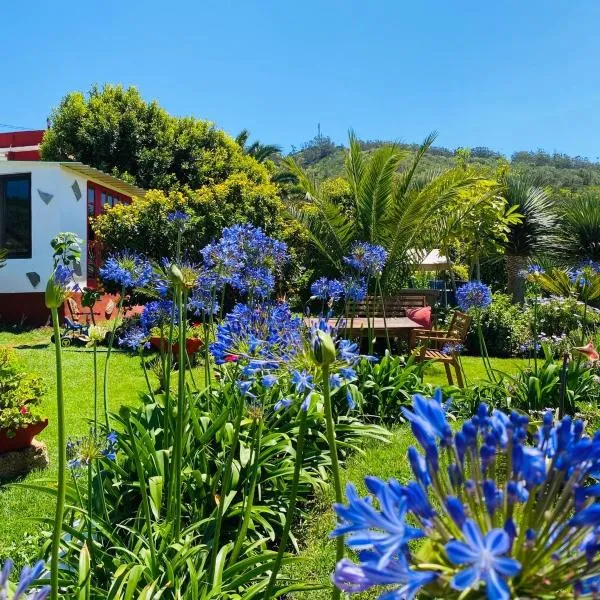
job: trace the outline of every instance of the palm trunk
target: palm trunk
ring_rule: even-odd
[[[525,278],[522,273],[526,269],[528,261],[528,257],[519,255],[506,255],[506,261],[508,277],[508,291],[512,296],[514,302],[522,303],[524,301],[525,291]]]

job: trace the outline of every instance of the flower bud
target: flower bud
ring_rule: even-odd
[[[174,264],[170,264],[170,277],[174,284],[178,286],[183,284],[184,282],[183,274],[179,267]]]
[[[312,341],[312,358],[315,363],[320,366],[327,366],[333,363],[336,358],[336,350],[335,345],[331,336],[321,330],[317,330],[314,335]]]

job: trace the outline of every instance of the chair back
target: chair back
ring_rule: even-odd
[[[408,309],[428,306],[426,296],[422,295],[409,295],[403,294],[403,295],[384,297],[382,306],[382,297],[368,296],[365,300],[355,303],[355,316],[360,317],[366,317],[368,315],[372,317],[383,317],[383,307],[385,307],[385,314],[386,318],[404,317]]]
[[[456,310],[454,313],[447,332],[447,337],[457,339],[464,343],[468,334],[472,319],[470,315]]]

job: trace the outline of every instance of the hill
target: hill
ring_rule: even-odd
[[[486,147],[470,148],[470,162],[494,167],[500,161],[507,162],[513,169],[528,173],[534,178],[538,185],[551,187],[555,189],[568,189],[574,191],[591,186],[600,186],[600,163],[578,156],[573,157],[560,153],[551,154],[543,150],[529,151],[518,151],[507,157]],[[341,175],[343,171],[345,148],[340,145],[335,145],[329,137],[320,135],[302,145],[301,149],[290,154],[319,181]],[[447,169],[455,164],[457,153],[460,149],[453,150],[442,147],[431,147],[421,163],[423,169]],[[367,152],[390,142],[379,140],[361,141],[361,146]],[[412,151],[418,148],[418,144],[396,144],[400,147]]]

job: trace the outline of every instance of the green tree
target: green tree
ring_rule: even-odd
[[[533,180],[528,176],[516,173],[509,173],[502,179],[502,194],[506,201],[509,208],[513,208],[521,217],[520,222],[511,224],[504,245],[508,276],[508,289],[512,296],[514,301],[522,302],[524,298],[524,279],[522,272],[531,258],[543,254],[552,248],[552,236],[555,223],[555,217],[552,199],[545,190],[535,185]]]
[[[444,203],[455,197],[458,191],[474,182],[472,175],[460,169],[450,169],[442,173],[438,171],[418,171],[420,162],[436,137],[432,133],[413,154],[394,145],[385,145],[367,154],[363,152],[355,135],[350,131],[349,146],[345,160],[345,178],[350,188],[351,210],[347,211],[342,204],[332,200],[324,190],[323,185],[316,182],[290,156],[283,160],[284,167],[294,175],[305,196],[303,201],[296,201],[290,208],[290,212],[304,227],[312,243],[335,268],[342,269],[342,259],[354,241],[359,240],[382,245],[388,250],[389,256],[384,279],[389,284],[392,279],[391,275],[409,260],[410,249],[424,249],[425,231],[431,237],[431,218]]]
[[[245,172],[251,180],[259,182],[268,180],[268,173],[253,157],[245,153],[232,138],[209,122],[189,117],[179,118],[171,116],[155,102],[145,102],[136,88],[108,85],[92,87],[87,96],[80,92],[67,94],[51,115],[51,126],[44,136],[41,151],[44,160],[77,160],[136,183],[146,189],[181,189],[187,185],[193,189],[222,182],[233,173]]]

